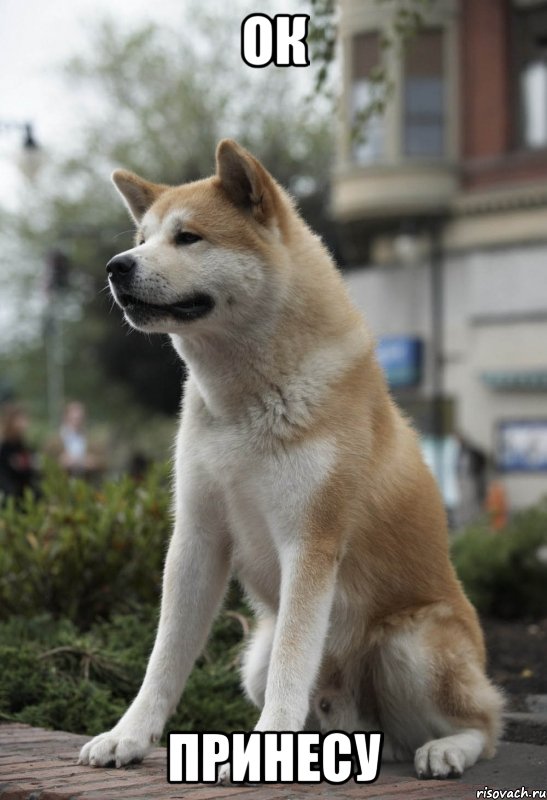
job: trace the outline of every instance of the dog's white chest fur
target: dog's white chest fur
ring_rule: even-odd
[[[314,500],[327,479],[336,461],[336,446],[330,439],[312,439],[296,444],[261,442],[256,436],[251,422],[215,422],[208,425],[199,411],[199,403],[193,397],[193,387],[189,384],[180,451],[180,461],[195,461],[203,471],[208,485],[214,485],[222,502],[232,543],[234,568],[253,595],[268,606],[277,605],[281,561],[284,553],[291,547]],[[183,444],[191,437],[191,450]]]

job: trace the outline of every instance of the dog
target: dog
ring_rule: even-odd
[[[231,575],[237,574],[256,614],[257,624],[242,661],[244,691],[260,710],[256,731],[345,730],[383,730],[383,759],[413,759],[419,778],[457,777],[481,757],[492,757],[501,731],[502,697],[485,674],[485,650],[480,626],[451,565],[444,508],[434,479],[423,461],[416,434],[392,400],[375,354],[373,339],[322,242],[304,223],[291,199],[259,161],[231,139],[217,145],[215,176],[176,187],[152,183],[126,170],[115,170],[112,178],[138,228],[134,247],[114,257],[107,266],[110,289],[130,325],[143,332],[167,333],[188,370],[175,458],[175,527],[166,558],[160,619],[155,643],[139,695],[113,729],[84,745],[79,763],[120,766],[141,759],[160,738],[207,636]]]

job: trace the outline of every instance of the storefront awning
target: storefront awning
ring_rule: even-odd
[[[501,391],[547,391],[547,368],[542,369],[528,370],[501,370],[482,372],[481,378],[491,389]]]

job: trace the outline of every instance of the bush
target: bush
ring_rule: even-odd
[[[169,480],[166,467],[155,468],[138,484],[127,478],[106,482],[98,489],[80,480],[68,479],[58,467],[48,465],[40,498],[28,493],[20,505],[10,501],[0,512],[0,718],[93,735],[113,726],[138,691],[153,643],[158,613],[163,562],[171,528]],[[209,643],[190,676],[180,708],[170,722],[171,729],[226,730],[251,728],[257,714],[240,692],[237,660],[247,613],[235,584],[228,594],[227,605],[238,612],[224,611],[215,623]]]
[[[159,603],[162,568],[171,527],[169,481],[166,466],[153,468],[141,485],[126,477],[104,483],[100,490],[82,480],[68,479],[61,469],[51,464],[46,470],[40,498],[29,492],[19,505],[10,499],[0,513],[0,621],[13,615],[34,616],[45,611],[56,617],[68,618],[81,628],[88,627],[95,619],[107,617],[114,609],[119,612],[128,611],[137,603]]]
[[[544,617],[547,613],[547,563],[539,557],[540,548],[547,546],[547,498],[542,503],[515,515],[506,529],[500,532],[493,532],[484,525],[472,526],[454,539],[452,551],[454,564],[468,596],[480,612],[486,615],[509,619],[516,618],[531,619]]]
[[[130,615],[115,615],[111,620],[97,623],[83,634],[71,622],[46,616],[30,619],[16,618],[0,626],[0,719],[23,721],[35,725],[94,735],[111,727],[125,710],[140,686],[155,634],[156,610],[143,606]],[[168,729],[203,730],[234,730],[252,727],[257,713],[241,694],[236,666],[243,628],[235,617],[224,611],[215,624],[211,640],[190,676],[180,707],[170,721]]]

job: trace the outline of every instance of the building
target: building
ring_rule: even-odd
[[[379,353],[399,403],[413,416],[425,439],[447,444],[456,433],[487,454],[500,472],[512,508],[525,507],[547,493],[547,0],[431,0],[423,24],[404,47],[382,47],[382,34],[389,30],[393,4],[367,0],[340,0],[340,30],[343,58],[343,111],[333,186],[332,211],[341,228],[347,283],[379,340]],[[359,126],[359,111],[376,97],[378,69],[385,70],[390,88],[386,107]],[[441,472],[445,446],[439,447],[437,469]]]

